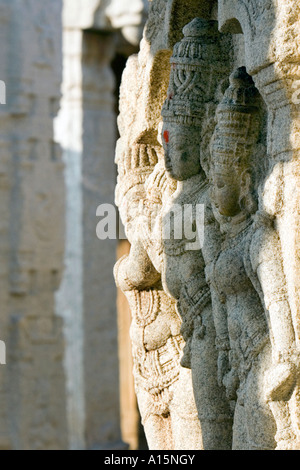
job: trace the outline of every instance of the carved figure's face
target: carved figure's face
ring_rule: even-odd
[[[238,214],[241,210],[240,204],[241,194],[241,182],[239,176],[235,171],[223,170],[225,171],[216,171],[213,176],[212,181],[213,185],[212,190],[212,198],[215,205],[221,215],[229,217],[232,217]]]
[[[165,155],[165,164],[166,170],[170,177],[175,180],[180,181],[186,180],[200,173],[201,169],[200,158],[199,132],[194,128],[182,125],[168,125],[164,124],[162,131],[162,139]]]

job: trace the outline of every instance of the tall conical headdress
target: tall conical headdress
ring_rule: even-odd
[[[201,126],[203,117],[205,113],[205,104],[214,100],[216,89],[220,80],[224,75],[224,59],[221,52],[217,22],[200,18],[196,18],[183,29],[184,38],[174,46],[173,54],[170,60],[171,64],[171,73],[167,99],[164,104],[162,110],[162,115],[165,122],[176,122],[184,124],[189,124]]]
[[[230,85],[217,109],[217,123],[212,140],[211,151],[213,165],[234,166],[243,166],[247,165],[255,144],[258,140],[260,130],[261,118],[261,99],[258,91],[251,77],[247,73],[245,67],[240,67],[230,76]]]

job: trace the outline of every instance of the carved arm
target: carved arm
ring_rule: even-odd
[[[160,273],[157,272],[152,263],[142,243],[139,239],[135,239],[131,245],[130,254],[119,259],[114,268],[114,274],[117,285],[124,291],[133,290],[133,289],[142,290],[146,289],[156,284],[160,279]]]
[[[261,288],[265,308],[267,313],[272,343],[273,353],[273,358],[276,365],[270,372],[267,387],[267,397],[274,400],[284,400],[289,394],[295,383],[297,354],[295,342],[295,334],[286,283],[286,279],[283,266],[281,244],[278,234],[274,228],[264,226],[257,231],[253,239],[251,250],[252,254],[251,258],[252,266],[257,274]]]

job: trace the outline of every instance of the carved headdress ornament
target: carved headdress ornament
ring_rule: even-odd
[[[165,122],[172,122],[190,125],[201,126],[206,111],[205,104],[211,102],[214,98],[217,86],[220,79],[220,75],[224,68],[224,59],[221,52],[217,22],[200,18],[196,18],[183,28],[184,38],[174,46],[173,54],[170,60],[171,64],[171,68],[170,83],[168,91],[168,95],[162,109],[162,115]]]
[[[224,95],[223,99],[217,109],[217,123],[211,145],[212,162],[215,167],[220,166],[231,167],[233,166],[244,167],[249,164],[249,159],[253,151],[253,147],[258,140],[260,129],[261,116],[260,112],[261,106],[261,99],[252,79],[247,73],[245,67],[240,67],[230,76],[230,85]]]

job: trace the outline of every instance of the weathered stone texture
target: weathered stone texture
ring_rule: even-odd
[[[139,417],[133,395],[133,382],[149,449],[247,449],[300,449],[299,391],[300,343],[299,185],[300,171],[300,6],[298,0],[57,0],[42,2],[35,0],[0,0],[0,80],[6,84],[6,100],[0,95],[0,256],[1,340],[5,341],[7,358],[0,375],[0,449],[26,450],[91,449],[125,449],[120,431],[136,449]],[[115,263],[116,253],[123,249],[116,240],[97,240],[97,206],[114,203],[114,196],[131,248]],[[129,319],[123,305],[117,314],[117,291],[112,275],[128,301],[131,317],[130,336],[132,355],[128,363]],[[115,91],[123,65],[116,58],[130,56],[123,74],[118,103]],[[133,375],[122,393],[131,366]]]
[[[162,261],[162,251],[161,240],[150,237],[150,220],[159,227],[162,215],[161,210],[164,199],[174,192],[175,186],[166,178],[163,164],[161,139],[158,135],[158,129],[161,118],[161,108],[167,92],[169,73],[170,46],[180,32],[174,29],[174,24],[183,20],[182,10],[175,5],[162,2],[153,2],[150,7],[149,17],[139,55],[129,59],[124,75],[121,88],[120,113],[118,121],[120,136],[117,146],[116,160],[119,172],[116,199],[128,238],[132,245],[130,255],[120,259],[115,268],[116,281],[128,298],[133,318],[131,329],[133,352],[135,383],[139,406],[149,447],[153,449],[202,449],[201,431],[197,418],[197,412],[193,397],[191,374],[180,366],[180,359],[184,342],[180,332],[180,320],[175,309],[175,303],[163,290],[161,285]],[[143,217],[142,204],[145,208],[153,206],[154,210],[148,214],[149,219]],[[159,14],[163,21],[158,28],[155,21]],[[185,392],[185,404],[180,405]],[[191,15],[196,9],[195,5],[191,10]],[[140,240],[135,236],[139,232]],[[147,179],[152,172],[152,179]]]
[[[148,299],[151,295],[175,301],[174,312],[179,314],[181,326],[180,334],[185,343],[180,367],[191,368],[194,395],[201,430],[199,448],[266,449],[299,449],[299,256],[299,83],[300,23],[298,2],[223,0],[212,2],[163,1],[152,0],[139,55],[129,60],[122,82],[119,127],[121,136],[117,146],[118,181],[116,199],[131,245],[130,256],[120,259],[115,268],[116,281],[129,298],[133,317],[132,332],[133,351],[138,347],[146,351],[143,359],[136,353],[136,389],[142,415],[148,417],[149,409],[140,398],[156,377],[153,371],[146,375],[141,372],[151,349],[146,328],[170,311],[162,301],[160,309]],[[178,443],[170,438],[172,432],[163,421],[151,428],[144,425],[150,448],[181,448],[184,438]],[[189,218],[193,230],[200,224],[197,206],[204,208],[202,224],[204,240],[200,247],[178,233],[178,224],[182,225],[181,213],[188,204],[190,209]],[[166,346],[172,319],[166,316],[158,332],[153,328],[151,340],[158,354],[164,337]],[[178,366],[171,360],[172,366],[164,378],[175,372]],[[175,221],[173,231],[167,226],[173,213]],[[172,406],[168,407],[166,415],[172,423]],[[153,421],[162,415],[152,407]],[[184,414],[183,404],[175,411]]]

